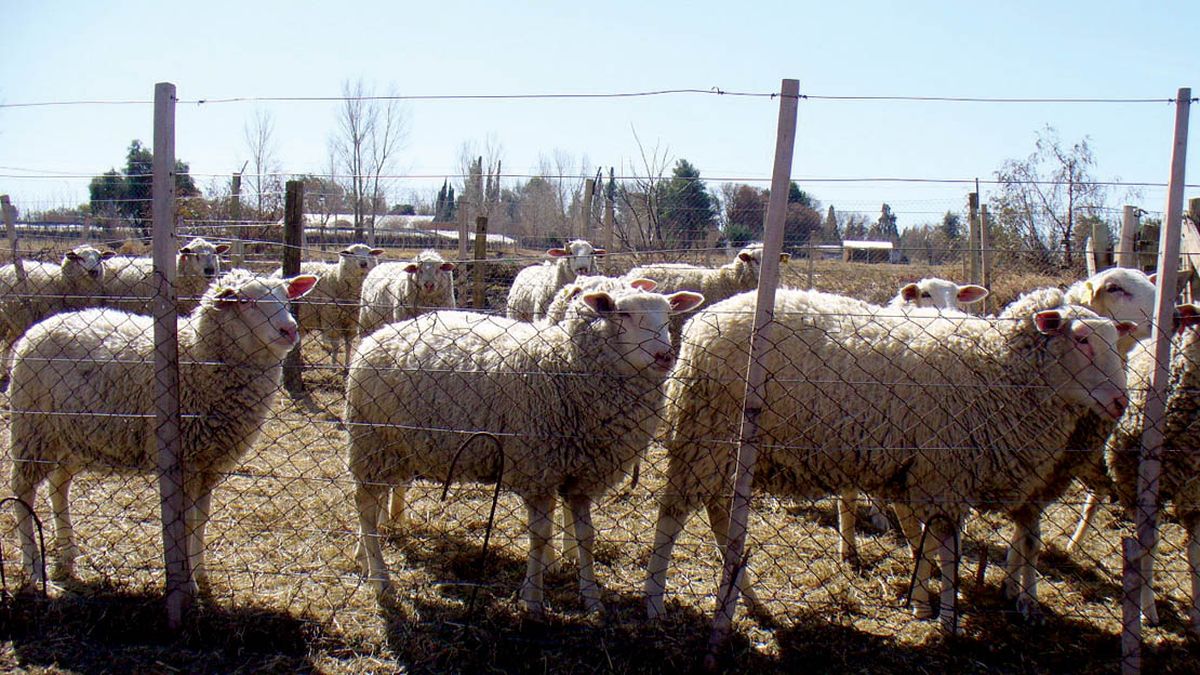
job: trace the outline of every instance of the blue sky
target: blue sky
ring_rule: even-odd
[[[368,85],[409,95],[607,93],[676,89],[775,92],[784,77],[798,79],[803,94],[824,95],[1170,99],[1181,85],[1200,88],[1200,52],[1190,34],[1200,20],[1200,2],[979,3],[875,2],[681,3],[463,3],[112,2],[11,2],[5,3],[5,58],[0,59],[0,102],[150,100],[156,81],[174,82],[183,101],[237,97],[338,96],[344,81],[361,78]],[[1089,138],[1100,179],[1166,183],[1175,108],[1168,104],[1041,104],[801,101],[793,176],[822,202],[846,210],[876,211],[885,200],[894,206],[903,228],[963,207],[966,186],[941,183],[827,183],[820,180],[889,177],[925,179],[988,179],[1004,160],[1032,153],[1036,131],[1052,124],[1066,143]],[[693,163],[714,188],[722,179],[761,181],[770,176],[778,103],[764,98],[678,95],[616,100],[413,101],[406,104],[410,133],[393,172],[409,177],[455,174],[463,142],[498,144],[507,173],[532,173],[541,157],[558,153],[626,174],[640,169],[637,141]],[[0,188],[25,210],[85,201],[87,177],[121,165],[130,139],[152,140],[152,106],[135,104],[0,109]],[[275,123],[276,156],[285,172],[322,172],[336,115],[334,103],[282,102],[178,105],[177,157],[189,162],[200,186],[237,170],[248,156],[243,130],[257,109],[269,112]],[[1144,187],[1133,203],[1158,212],[1165,197],[1162,189]],[[1200,142],[1192,140],[1191,185],[1200,184]],[[400,189],[428,189],[440,179],[398,179]],[[1113,204],[1128,201],[1118,187]]]

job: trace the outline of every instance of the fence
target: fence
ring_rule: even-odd
[[[115,299],[105,285],[126,260],[60,260],[75,232],[9,229],[21,276],[5,280],[5,321],[13,341],[38,318],[91,305],[141,303],[141,314],[67,313],[39,324],[17,344],[6,401],[13,491],[46,522],[44,557],[36,523],[19,505],[3,517],[21,533],[5,540],[3,568],[8,591],[47,562],[51,599],[4,596],[8,639],[40,646],[38,635],[69,636],[108,653],[120,620],[159,630],[163,559],[167,562],[168,624],[190,628],[196,648],[230,669],[243,649],[322,669],[587,669],[692,668],[705,653],[736,669],[1107,669],[1188,670],[1194,656],[1185,636],[1200,619],[1196,604],[1194,443],[1195,305],[1171,313],[1174,266],[1160,266],[1159,296],[1139,272],[1071,296],[1109,314],[1135,308],[1176,342],[1170,356],[1148,341],[1131,351],[1128,388],[1118,328],[1062,306],[1058,292],[1021,293],[1077,280],[1081,271],[1031,262],[1032,253],[989,239],[989,214],[976,191],[968,200],[967,237],[944,248],[897,247],[908,265],[822,260],[812,239],[780,255],[797,96],[786,81],[763,253],[731,245],[633,250],[613,244],[604,256],[560,255],[616,277],[635,269],[658,286],[573,279],[557,325],[502,318],[516,276],[562,240],[488,240],[488,219],[474,220],[477,247],[467,256],[464,236],[392,241],[374,232],[382,254],[339,252],[351,239],[305,225],[301,184],[289,185],[288,213],[278,222],[175,218],[170,178],[173,91],[159,93],[155,161],[154,268],[144,294]],[[358,321],[359,285],[382,258],[402,261],[391,281],[416,285],[415,250],[440,241],[442,279],[451,265],[460,314],[428,314],[361,339],[349,371],[314,338],[343,338],[342,318]],[[190,299],[182,253],[175,285],[174,241],[241,239],[240,266],[276,280],[241,271],[209,284],[199,309],[169,326]],[[988,286],[987,310],[959,316],[881,309],[904,283],[933,275]],[[1176,520],[1157,518],[1158,499],[1137,482],[1142,409],[1166,407],[1159,487]],[[1157,625],[1137,626],[1144,551],[1156,546]],[[1178,246],[1183,183],[1181,166],[1171,177],[1162,240]],[[689,287],[681,261],[726,269],[724,280]],[[391,319],[444,304],[401,295],[388,302]],[[313,290],[300,258],[329,261]],[[53,517],[33,498],[38,484],[50,485]],[[1152,395],[1167,370],[1176,378],[1165,400]],[[1182,241],[1193,241],[1199,208],[1194,202]],[[47,244],[17,252],[16,234]],[[1093,518],[1090,532],[1072,537],[1085,511]],[[1169,264],[1180,256],[1169,244],[1156,258]],[[1177,97],[1186,131],[1187,90]],[[1123,234],[1115,257],[1130,252]]]

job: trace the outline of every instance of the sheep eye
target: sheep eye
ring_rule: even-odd
[[[1129,294],[1121,286],[1111,283],[1106,285],[1105,290],[1110,293],[1118,293]]]
[[[924,298],[931,298],[931,294],[928,292],[922,292],[921,297]]]

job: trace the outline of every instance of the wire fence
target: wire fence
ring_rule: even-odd
[[[729,529],[759,272],[771,248],[718,237],[649,248],[619,236],[620,214],[606,222],[599,198],[591,219],[542,233],[512,229],[503,217],[371,227],[297,209],[273,219],[225,213],[174,218],[177,272],[167,302],[177,315],[184,558],[199,601],[197,649],[220,651],[254,633],[257,648],[322,669],[477,669],[633,670],[695,666],[705,650]],[[730,668],[1111,670],[1122,663],[1123,539],[1138,501],[1137,454],[1156,356],[1150,336],[1156,301],[1157,223],[1141,223],[1133,240],[1097,229],[1071,262],[1009,238],[987,239],[988,214],[961,202],[928,204],[932,230],[945,211],[963,211],[960,235],[865,246],[850,238],[785,240],[765,371],[761,434],[732,641],[722,652]],[[0,269],[7,389],[0,397],[14,505],[4,513],[4,617],[11,635],[59,630],[105,645],[113,611],[160,628],[159,607],[165,551],[155,437],[155,314],[162,287],[149,262],[148,230],[121,224],[12,222],[8,255],[22,261]],[[1200,502],[1196,490],[1197,314],[1188,261],[1173,306],[1161,498],[1173,507],[1155,527],[1154,605],[1145,604],[1144,668],[1185,673],[1195,660],[1189,635],[1200,628]],[[50,582],[49,601],[16,590]],[[1124,245],[1137,255],[1126,269],[1114,266]]]

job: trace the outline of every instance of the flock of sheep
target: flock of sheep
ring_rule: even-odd
[[[181,398],[189,554],[195,585],[205,588],[204,535],[213,488],[253,446],[279,389],[282,360],[306,331],[320,331],[334,353],[346,351],[345,421],[360,535],[355,556],[382,603],[393,599],[379,526],[404,527],[405,490],[413,480],[496,482],[524,500],[529,555],[518,599],[533,616],[544,613],[543,576],[564,557],[575,558],[584,610],[603,610],[594,568],[592,504],[629,476],[655,440],[669,458],[644,588],[649,617],[662,617],[672,548],[691,513],[703,505],[718,546],[726,543],[732,466],[740,426],[762,245],[749,245],[721,268],[652,263],[615,278],[598,275],[599,249],[580,239],[548,251],[548,260],[521,270],[510,289],[505,317],[455,309],[453,263],[428,250],[405,262],[378,264],[382,251],[358,243],[341,251],[339,263],[306,263],[297,277],[220,271],[220,247],[198,238],[179,251]],[[888,306],[818,291],[778,289],[755,488],[783,498],[837,497],[841,556],[854,561],[856,502],[866,492],[878,517],[891,507],[911,548],[915,567],[915,615],[932,619],[937,591],[941,626],[955,631],[961,529],[971,510],[1002,513],[1014,523],[1004,587],[1023,615],[1036,619],[1040,515],[1077,479],[1094,495],[1071,545],[1083,540],[1098,499],[1112,495],[1129,509],[1135,502],[1136,460],[1153,352],[1149,327],[1156,291],[1152,276],[1116,267],[1069,287],[1032,289],[993,317],[964,312],[988,292],[934,278],[906,284]],[[79,247],[57,264],[27,263],[0,268],[0,342],[14,354],[10,374],[12,482],[26,583],[45,579],[31,516],[37,486],[48,478],[55,526],[53,580],[70,577],[76,553],[68,504],[70,481],[80,471],[155,474],[150,300],[155,293],[149,263]],[[1181,304],[1175,313],[1162,488],[1187,531],[1192,588],[1191,629],[1200,631],[1200,401],[1200,310]],[[1144,617],[1156,622],[1148,557],[1142,599]],[[552,542],[560,501],[564,534],[561,555]],[[748,602],[758,602],[749,568],[740,581]]]

